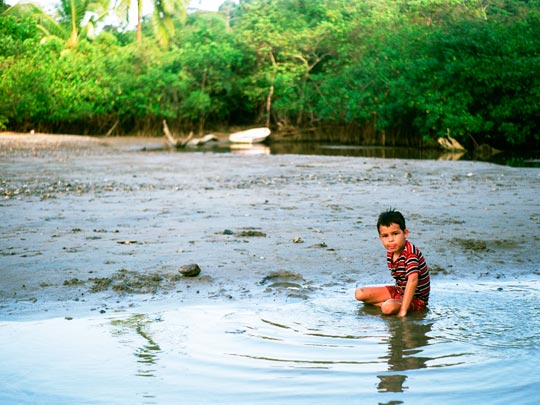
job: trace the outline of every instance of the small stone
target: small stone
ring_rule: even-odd
[[[179,271],[183,276],[188,277],[194,277],[199,275],[201,271],[201,270],[198,264],[187,264],[189,265],[184,265],[180,267]]]
[[[120,240],[122,241],[117,241],[118,244],[130,245],[133,244],[138,244],[139,242],[135,240]]]
[[[320,242],[322,243],[315,244],[309,247],[316,248],[327,248],[327,244],[324,242]]]
[[[298,237],[293,238],[293,243],[304,243],[303,239],[301,237],[297,236]]]
[[[227,229],[226,228],[223,232],[224,235],[232,235],[235,233],[231,230]]]

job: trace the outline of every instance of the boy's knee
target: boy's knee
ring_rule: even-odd
[[[399,311],[401,305],[397,304],[396,304],[395,300],[390,299],[382,303],[381,308],[381,312],[386,315],[391,315]]]

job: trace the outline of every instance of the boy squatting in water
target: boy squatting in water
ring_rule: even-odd
[[[430,288],[430,274],[422,254],[419,249],[406,239],[409,234],[403,215],[399,212],[391,209],[380,214],[377,223],[379,238],[387,251],[387,264],[392,276],[395,280],[395,285],[375,286],[368,286],[360,287],[355,290],[355,298],[367,304],[380,306],[382,313],[389,315],[396,314],[401,317],[405,316],[408,311],[416,311],[423,310],[428,303]]]

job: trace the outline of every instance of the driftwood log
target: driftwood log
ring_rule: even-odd
[[[186,146],[193,136],[193,132],[191,131],[186,139],[182,140],[179,140],[174,137],[170,131],[167,124],[166,120],[163,120],[163,131],[169,145],[176,148],[182,148]]]
[[[215,142],[219,141],[218,137],[212,134],[208,134],[200,138],[194,138],[190,140],[187,142],[187,146],[201,146],[206,144],[210,142]]]
[[[438,138],[438,142],[441,147],[446,150],[453,151],[465,151],[466,149],[454,138],[448,136],[446,137],[442,137]]]
[[[106,134],[105,136],[107,136],[107,137],[112,135],[113,131],[115,130],[119,123],[119,120],[116,120],[112,127],[109,130]]]

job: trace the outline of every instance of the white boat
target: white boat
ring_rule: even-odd
[[[239,132],[234,133],[229,136],[229,141],[233,143],[262,143],[267,139],[271,132],[269,128],[265,127],[255,128]]]

